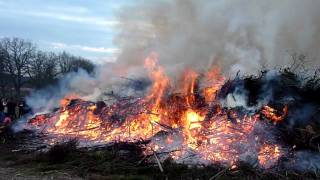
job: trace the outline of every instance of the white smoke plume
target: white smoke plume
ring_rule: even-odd
[[[305,1],[295,0],[285,0],[281,1],[275,0],[264,1],[242,0],[182,0],[162,1],[145,1],[132,7],[125,8],[119,13],[120,25],[120,32],[114,42],[123,50],[118,59],[118,64],[133,65],[141,64],[144,55],[150,51],[154,51],[159,54],[161,63],[167,66],[167,71],[175,76],[175,72],[185,66],[195,67],[201,70],[206,69],[213,64],[220,65],[226,74],[234,74],[239,70],[243,73],[253,73],[264,67],[272,68],[291,64],[291,53],[305,53],[309,58],[309,67],[314,67],[320,64],[316,59],[320,55],[318,49],[319,45],[320,23],[319,14],[320,1],[314,0]]]
[[[297,0],[287,0],[279,1],[275,0],[263,1],[241,0],[171,0],[160,0],[156,1],[141,1],[132,6],[120,8],[119,15],[118,35],[113,41],[121,50],[115,65],[108,64],[98,68],[93,76],[81,71],[77,73],[72,73],[62,80],[59,87],[54,87],[35,93],[27,99],[29,105],[35,110],[49,110],[57,106],[60,99],[68,93],[73,92],[83,97],[87,100],[97,100],[103,98],[103,93],[109,90],[119,90],[125,81],[119,77],[138,78],[147,77],[146,72],[141,70],[145,57],[151,52],[156,52],[159,56],[159,63],[164,66],[169,76],[174,79],[178,79],[181,71],[187,66],[200,71],[209,69],[213,64],[221,67],[225,75],[234,75],[239,71],[243,74],[252,74],[265,67],[271,68],[290,65],[291,61],[290,54],[294,52],[304,53],[309,57],[308,67],[317,67],[320,63],[315,59],[320,55],[318,50],[320,37],[320,10],[320,1],[314,0],[303,1]],[[130,89],[120,91],[131,94]]]

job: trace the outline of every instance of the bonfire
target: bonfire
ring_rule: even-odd
[[[248,82],[238,77],[230,80],[223,76],[218,67],[214,66],[208,72],[200,72],[190,69],[184,71],[178,84],[172,84],[172,80],[166,75],[163,67],[158,64],[157,55],[153,53],[145,59],[145,67],[149,74],[149,78],[152,82],[147,94],[143,97],[128,96],[122,97],[113,92],[106,94],[115,100],[111,102],[105,101],[92,102],[83,100],[78,94],[68,94],[61,101],[59,109],[50,113],[37,115],[30,119],[25,128],[33,130],[40,134],[47,135],[50,139],[49,143],[54,143],[66,138],[76,138],[86,146],[90,146],[123,142],[148,142],[143,144],[145,157],[156,153],[156,159],[159,163],[169,158],[178,163],[197,165],[219,164],[231,168],[236,168],[238,163],[242,161],[263,169],[268,169],[277,166],[281,157],[288,157],[293,149],[293,144],[285,143],[280,137],[281,131],[279,127],[287,122],[291,112],[289,101],[276,104],[271,101],[257,102],[250,104],[243,104],[240,97]]]

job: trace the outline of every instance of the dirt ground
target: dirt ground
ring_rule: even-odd
[[[75,179],[77,180],[84,179],[77,176],[70,172],[64,171],[50,170],[42,172],[38,171],[40,165],[29,161],[28,160],[30,153],[23,152],[17,151],[19,145],[21,145],[19,141],[15,142],[11,142],[5,139],[1,133],[0,150],[0,179],[9,180],[35,180],[42,179],[40,180],[53,179],[59,179],[64,180]]]
[[[72,175],[65,172],[51,171],[53,172],[40,173],[36,174],[34,173],[30,173],[27,167],[23,168],[25,169],[15,168],[5,167],[1,167],[0,170],[0,179],[7,180],[11,179],[14,180],[49,180],[54,179],[69,180],[73,179],[78,180],[84,179],[83,178],[77,177]]]
[[[15,137],[13,141],[8,140],[4,141],[0,135],[0,180],[47,180],[51,179],[66,180],[74,180],[91,179],[95,180],[102,179],[141,179],[145,179],[145,177],[140,178],[140,176],[127,176],[120,173],[116,174],[104,174],[104,175],[100,172],[89,172],[89,171],[80,169],[77,165],[73,165],[62,163],[50,163],[46,162],[42,159],[37,159],[39,158],[39,154],[26,149],[24,149],[26,146],[25,136]],[[81,161],[86,164],[85,160],[79,159]],[[32,140],[31,139],[28,144],[32,144]]]
[[[24,164],[19,165],[15,165],[15,162],[11,160],[5,160],[5,159],[10,157],[5,155],[6,156],[1,156],[0,165],[0,179],[7,180],[45,180],[54,179],[69,180],[73,179],[75,180],[79,180],[83,179],[69,172],[66,172],[54,170],[42,172],[37,172],[36,167],[32,167],[30,164],[22,165]]]

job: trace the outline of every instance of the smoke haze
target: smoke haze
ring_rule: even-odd
[[[152,52],[156,52],[159,57],[159,64],[164,66],[167,74],[173,79],[179,79],[182,70],[187,67],[201,71],[207,70],[214,65],[218,65],[226,76],[238,74],[239,70],[241,74],[252,74],[266,67],[270,68],[288,66],[292,63],[291,53],[302,53],[307,55],[309,61],[305,65],[316,69],[320,63],[316,59],[320,55],[318,50],[320,39],[320,10],[320,1],[314,0],[303,1],[295,0],[285,0],[281,1],[273,0],[266,1],[236,0],[184,0],[162,1],[143,1],[133,6],[120,8],[118,15],[119,21],[118,34],[113,41],[121,50],[115,65],[108,64],[98,67],[94,75],[89,75],[82,71],[78,73],[72,73],[62,80],[59,87],[54,87],[35,93],[27,99],[29,105],[35,109],[49,110],[53,108],[62,97],[71,92],[81,95],[87,100],[97,100],[107,91],[112,89],[125,94],[134,92],[125,85],[125,89],[119,91],[128,81],[120,78],[124,76],[133,79],[138,79],[148,77],[143,69],[143,60]]]
[[[153,50],[159,54],[161,64],[166,66],[169,74],[173,75],[179,70],[186,66],[196,67],[201,70],[206,69],[212,65],[220,65],[226,74],[233,74],[239,71],[243,74],[256,72],[263,67],[271,68],[289,65],[291,61],[290,54],[295,53],[302,53],[307,55],[309,68],[320,65],[316,59],[319,55],[318,49],[319,45],[320,23],[319,14],[320,1],[312,0],[308,1],[290,0],[279,1],[275,0],[268,1],[236,0],[219,0],[215,1],[203,0],[181,0],[167,1],[144,1],[136,6],[123,8],[119,15],[121,25],[119,34],[114,41],[122,50],[117,62],[124,65],[141,65],[144,55]]]

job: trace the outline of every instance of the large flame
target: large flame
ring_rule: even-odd
[[[222,108],[216,100],[216,95],[226,79],[220,73],[219,68],[214,67],[202,75],[191,69],[187,69],[182,76],[179,86],[169,93],[171,80],[166,75],[163,67],[159,66],[157,60],[157,54],[153,53],[145,59],[145,66],[153,83],[150,88],[148,95],[142,98],[120,100],[113,104],[100,107],[98,103],[89,102],[80,100],[76,95],[70,95],[61,101],[61,107],[59,111],[51,114],[37,116],[31,120],[30,124],[51,135],[83,138],[95,142],[132,141],[143,139],[153,139],[149,145],[152,150],[161,151],[167,150],[172,151],[169,156],[175,160],[183,162],[186,157],[193,155],[197,162],[204,162],[208,163],[217,162],[233,166],[238,161],[250,154],[259,153],[256,157],[262,167],[271,167],[281,155],[282,147],[270,141],[268,145],[265,139],[258,136],[254,131],[256,127],[267,122],[260,121],[260,113],[240,115],[236,110]],[[272,121],[278,122],[283,120],[287,114],[288,108],[284,108],[282,115],[275,115],[275,109],[265,105],[262,114]],[[168,132],[160,137],[161,132]]]

